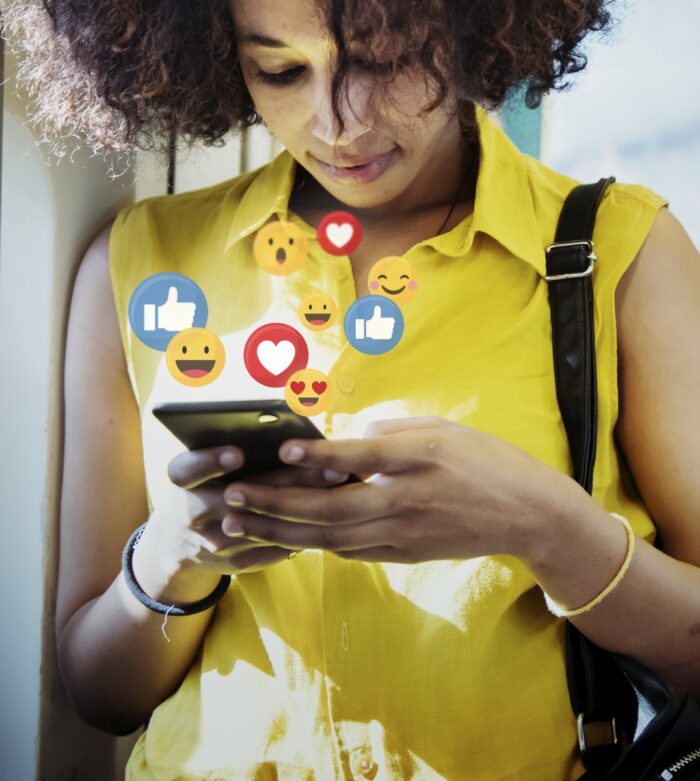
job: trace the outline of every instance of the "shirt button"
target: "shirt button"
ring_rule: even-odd
[[[349,394],[353,392],[355,388],[355,384],[353,380],[350,376],[345,375],[339,378],[338,382],[338,386],[341,391],[347,394]]]
[[[377,773],[378,765],[374,762],[370,752],[366,749],[362,749],[353,754],[351,761],[351,769],[354,775],[369,779],[373,779]]]
[[[347,276],[347,271],[340,263],[336,263],[333,267],[332,273],[336,280],[344,280]]]

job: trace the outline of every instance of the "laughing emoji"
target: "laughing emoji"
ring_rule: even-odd
[[[321,293],[316,293],[305,297],[300,304],[298,312],[302,324],[313,331],[322,331],[334,324],[337,318],[337,308],[334,301],[329,295]]]
[[[182,384],[192,387],[200,387],[209,384],[221,374],[225,361],[225,350],[223,344],[216,334],[206,328],[195,327],[182,330],[175,334],[168,344],[166,351],[166,364],[172,376]]]
[[[398,256],[388,256],[376,262],[370,270],[368,277],[368,286],[370,293],[382,295],[392,300],[400,306],[409,302],[415,297],[418,285],[418,279],[415,267],[407,260]]]
[[[325,411],[330,403],[332,395],[328,377],[318,370],[312,369],[302,369],[291,375],[285,387],[285,400],[292,411],[303,416],[311,416],[319,414]]]
[[[256,261],[261,268],[272,274],[280,276],[291,274],[301,268],[307,256],[308,246],[307,238],[301,230],[291,222],[278,220],[270,223],[257,232],[254,242],[253,251]]]

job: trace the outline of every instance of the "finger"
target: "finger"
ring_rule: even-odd
[[[188,451],[179,454],[168,463],[168,477],[175,485],[187,489],[197,486],[213,478],[221,476],[243,465],[244,457],[242,452],[237,446],[225,446]]]
[[[331,552],[352,551],[384,546],[397,539],[398,532],[396,519],[390,518],[340,525],[321,525],[293,522],[247,513],[230,513],[225,517],[222,527],[229,534],[237,531],[245,535],[245,539],[251,539],[287,548],[296,549],[316,548]]]
[[[421,416],[423,417],[402,418],[398,418],[375,421],[371,423],[366,427],[364,436],[366,438],[398,433],[405,431],[413,431],[423,429],[430,429],[440,427],[451,422],[439,416]]]
[[[292,487],[273,488],[245,483],[233,483],[224,490],[224,498],[229,507],[260,513],[285,520],[314,522],[325,524],[341,524],[373,519],[388,514],[391,493],[381,486],[368,483],[357,483],[323,489]]]
[[[279,451],[280,459],[285,463],[321,468],[329,468],[337,471],[357,474],[378,472],[389,474],[418,468],[425,462],[422,454],[384,438],[371,439],[319,440],[289,440],[282,445]]]
[[[273,486],[291,486],[322,487],[344,483],[348,478],[348,474],[329,469],[319,469],[307,467],[290,467],[269,471],[245,478],[246,483],[263,484]],[[236,478],[234,474],[232,481]]]

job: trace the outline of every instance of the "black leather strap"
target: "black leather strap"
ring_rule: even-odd
[[[547,279],[552,321],[553,356],[557,397],[572,456],[574,478],[591,494],[596,452],[597,418],[597,392],[592,275],[596,258],[592,241],[593,228],[598,207],[606,189],[615,179],[611,177],[592,184],[579,185],[569,194],[561,213],[554,244],[547,248]],[[581,720],[583,728],[592,722],[611,723],[614,716],[614,675],[606,675],[612,666],[605,654],[580,633],[571,623],[567,623],[566,637],[567,655],[567,673],[571,703],[576,718]],[[621,753],[621,745],[613,743],[592,747],[583,742],[582,756],[588,770],[598,772],[610,767]]]

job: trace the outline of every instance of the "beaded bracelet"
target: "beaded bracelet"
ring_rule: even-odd
[[[634,532],[627,519],[616,513],[609,513],[623,524],[627,533],[627,540],[628,544],[626,556],[618,572],[611,582],[595,597],[582,607],[576,609],[568,610],[563,608],[556,603],[544,592],[545,601],[550,612],[559,617],[563,617],[567,618],[577,616],[590,610],[601,602],[605,597],[609,595],[622,579],[630,565],[635,545],[635,537]]]
[[[146,526],[145,522],[130,537],[122,553],[122,569],[127,585],[134,596],[144,605],[155,612],[167,615],[178,616],[191,615],[202,612],[218,602],[227,590],[231,579],[231,575],[223,575],[215,590],[208,596],[194,603],[169,605],[156,601],[146,594],[138,583],[134,574],[132,561],[134,548],[138,543]]]

